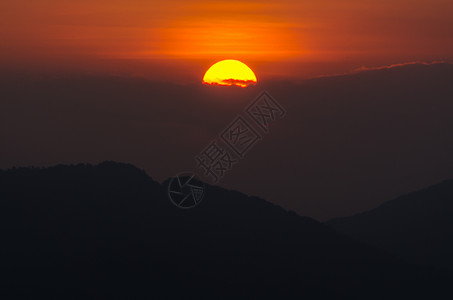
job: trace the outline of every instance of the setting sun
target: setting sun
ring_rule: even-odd
[[[218,85],[223,85],[230,86],[234,85],[242,87],[245,87],[251,84],[256,84],[257,79],[253,71],[245,64],[237,60],[223,60],[216,63],[209,68],[205,74],[203,80],[203,84]]]

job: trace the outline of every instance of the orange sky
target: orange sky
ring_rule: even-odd
[[[0,66],[14,67],[35,66],[42,69],[63,68],[94,72],[104,70],[115,73],[139,75],[162,71],[161,65],[165,64],[168,75],[175,72],[187,77],[202,76],[201,72],[217,60],[230,58],[242,60],[253,67],[258,74],[301,77],[343,72],[363,66],[369,67],[418,60],[424,61],[441,60],[451,61],[453,57],[453,0],[335,0],[299,1],[293,0],[265,1],[193,1],[169,0],[165,1],[133,0],[126,1],[112,0],[2,0],[0,4]]]

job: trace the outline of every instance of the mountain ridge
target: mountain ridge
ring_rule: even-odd
[[[405,263],[391,255],[338,234],[331,228],[310,218],[298,216],[259,198],[207,185],[207,197],[195,210],[181,210],[173,206],[167,198],[165,187],[152,180],[145,172],[130,165],[107,162],[95,166],[89,165],[60,166],[40,169],[13,169],[0,172],[0,228],[4,245],[0,250],[2,282],[0,292],[9,295],[33,296],[34,299],[54,297],[77,298],[142,298],[151,296],[161,298],[218,298],[283,297],[306,296],[312,299],[339,299],[380,298],[385,294],[390,300],[407,294],[415,296],[441,294],[450,275]]]
[[[453,249],[453,179],[447,179],[442,182],[414,192],[406,194],[384,203],[374,209],[348,217],[336,218],[325,223],[338,231],[358,240],[380,248],[395,254],[411,262],[443,268],[453,269],[453,262],[449,254]]]

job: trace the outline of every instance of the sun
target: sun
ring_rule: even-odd
[[[245,64],[237,60],[228,59],[220,61],[211,66],[206,72],[203,79],[203,84],[215,85],[219,85],[230,86],[234,85],[242,87],[257,83],[257,79],[253,71]]]

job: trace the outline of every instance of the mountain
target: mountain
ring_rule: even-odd
[[[405,195],[383,204],[375,209],[349,217],[334,219],[326,223],[331,227],[355,239],[380,248],[397,255],[411,262],[443,268],[453,269],[453,180],[448,180],[441,183],[416,192]]]
[[[408,264],[391,255],[338,234],[327,226],[312,219],[295,214],[256,197],[251,197],[238,192],[207,185],[205,198],[197,208],[189,210],[178,209],[167,199],[167,186],[154,181],[143,171],[131,165],[112,162],[105,162],[98,165],[83,164],[45,168],[16,168],[0,171],[0,229],[2,244],[0,251],[1,276],[0,291],[4,299],[20,298],[37,299],[138,299],[190,299],[211,298],[245,299],[258,298],[286,299],[293,298],[322,299],[389,299],[434,297],[441,299],[453,277],[448,273]]]
[[[299,82],[260,79],[258,84],[244,89],[215,88],[211,86],[164,83],[140,78],[62,74],[30,76],[0,72],[0,142],[0,169],[29,165],[50,166],[59,163],[87,162],[96,163],[104,160],[127,161],[140,166],[160,182],[182,170],[192,170],[197,166],[193,158],[206,148],[263,90],[267,90],[287,112],[285,117],[272,123],[268,134],[260,133],[262,138],[222,180],[222,186],[260,197],[303,215],[326,221],[335,217],[346,216],[376,207],[384,201],[453,176],[453,140],[450,135],[453,125],[453,64],[417,64],[360,72],[348,75],[320,78]]]

